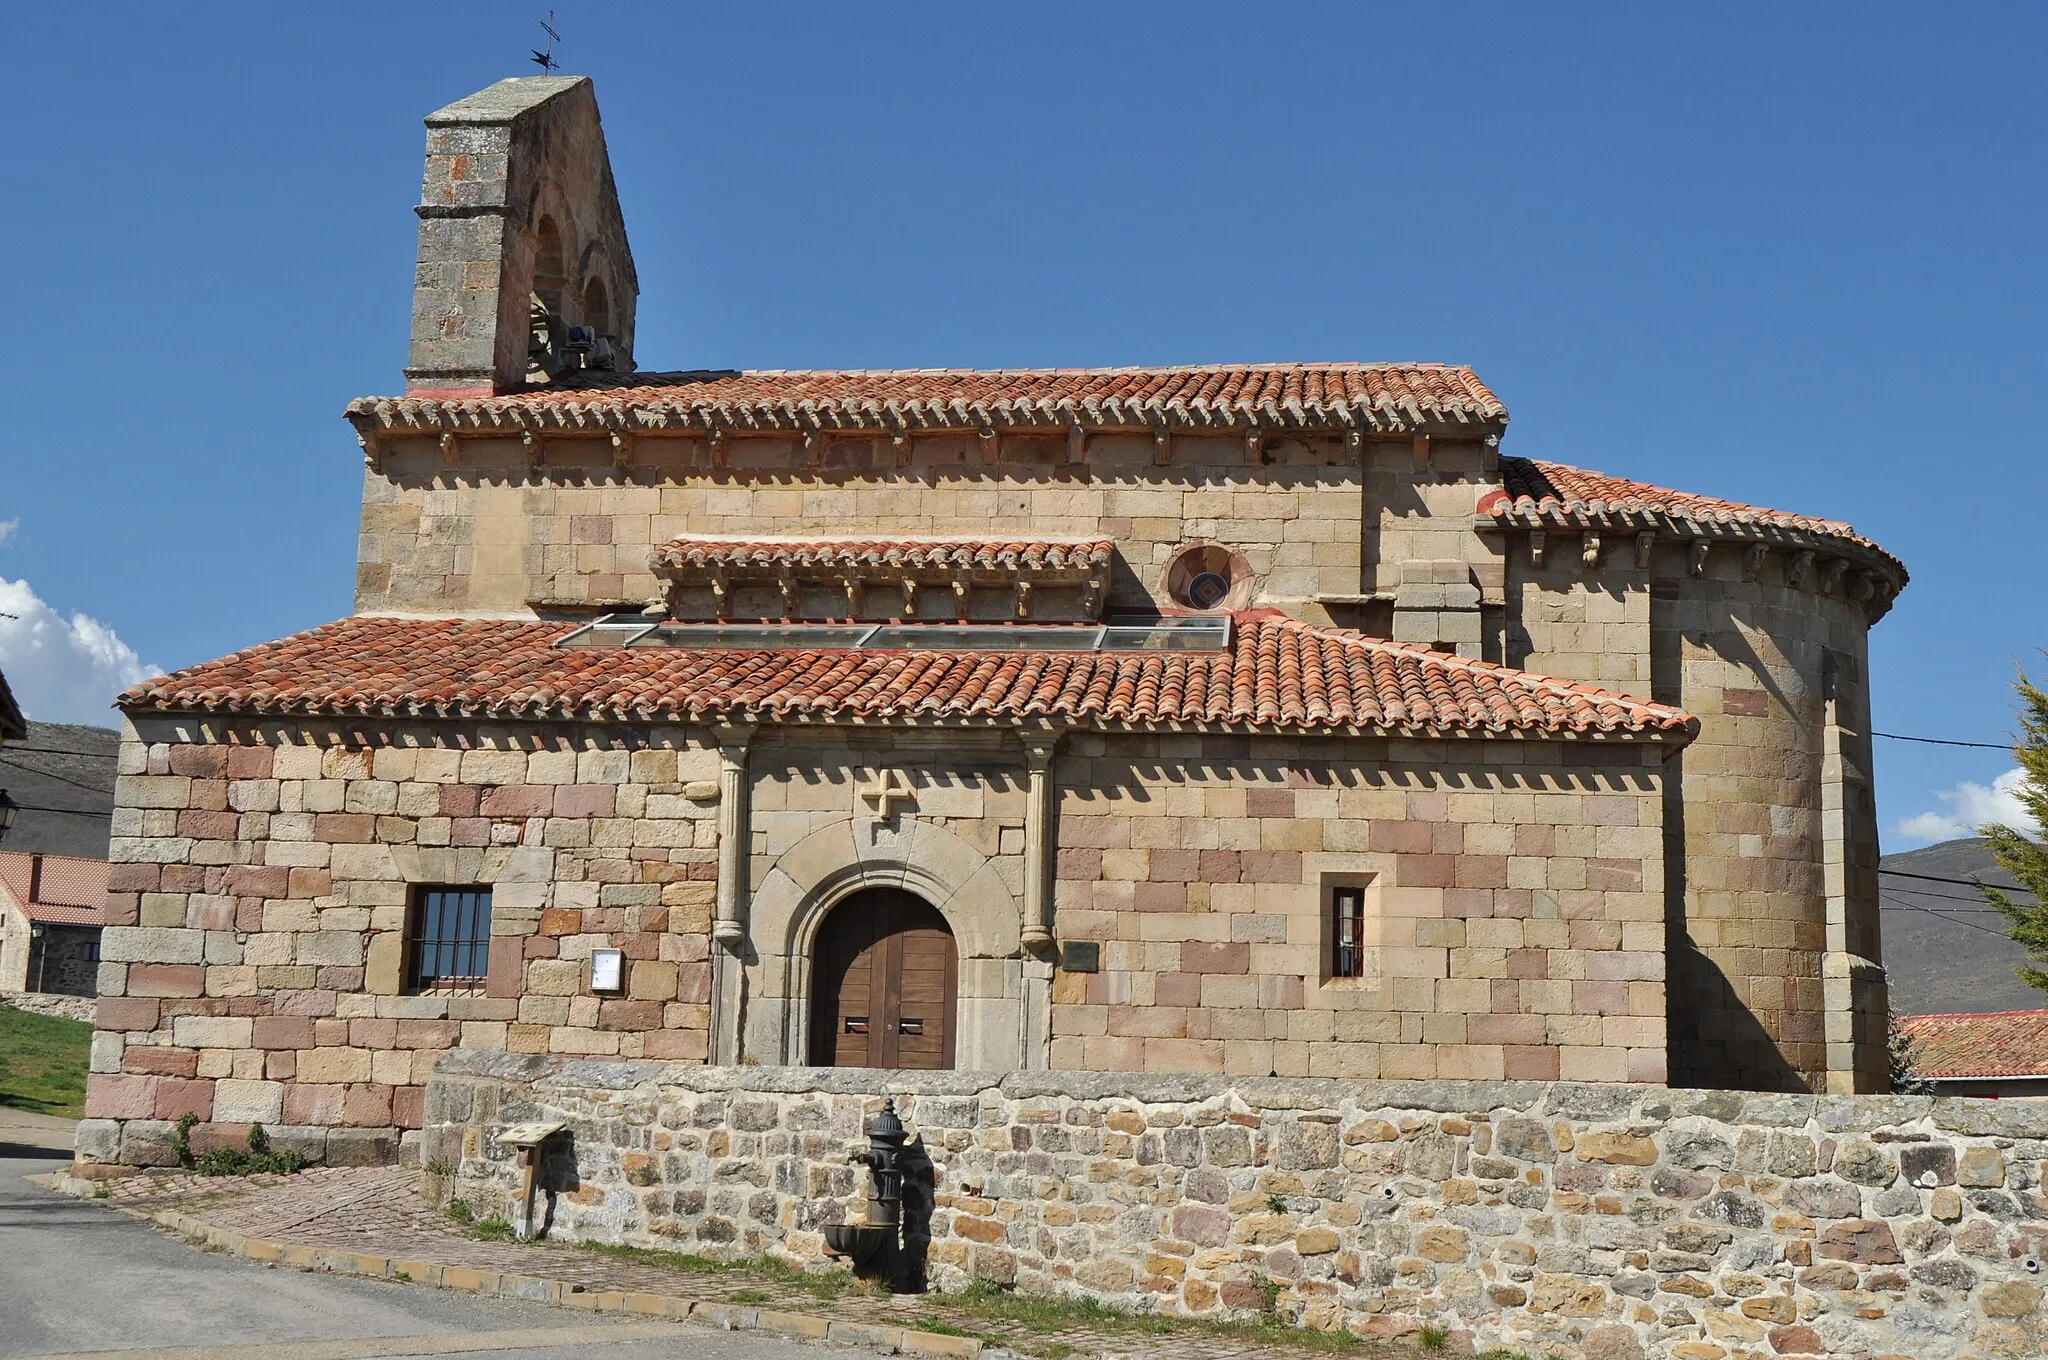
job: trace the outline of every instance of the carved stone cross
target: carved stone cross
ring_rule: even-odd
[[[901,770],[891,768],[878,771],[873,783],[868,788],[856,789],[857,801],[872,803],[872,820],[879,823],[888,820],[891,814],[891,803],[897,801],[914,802],[915,797],[913,789]]]

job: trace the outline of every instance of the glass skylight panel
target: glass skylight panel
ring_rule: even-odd
[[[1102,628],[1053,625],[986,626],[934,625],[883,626],[865,643],[866,647],[917,650],[1040,651],[1091,651],[1097,648]]]
[[[637,647],[760,649],[795,649],[802,648],[847,649],[859,647],[869,635],[877,631],[875,625],[863,624],[771,625],[663,624],[628,644]]]
[[[1140,651],[1218,651],[1228,646],[1230,622],[1228,616],[1112,617],[1106,625],[1042,623],[991,624],[893,623],[681,623],[621,614],[603,617],[571,632],[555,645],[690,649],[860,649],[926,651],[1048,652]]]

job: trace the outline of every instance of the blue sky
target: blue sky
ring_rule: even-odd
[[[2011,665],[2048,641],[2036,519],[2048,488],[2042,453],[2044,132],[2036,69],[2048,27],[2044,7],[1105,4],[642,6],[615,2],[560,9],[565,69],[595,77],[643,286],[637,352],[645,367],[1089,365],[1343,358],[1470,362],[1514,413],[1505,450],[1852,522],[1907,561],[1915,582],[1872,636],[1878,729],[1995,742],[2011,728]],[[136,665],[185,665],[347,613],[361,463],[341,406],[400,386],[424,113],[523,66],[541,12],[503,3],[49,7],[10,12],[4,247],[13,315],[0,332],[0,611],[0,666],[35,683],[43,717],[88,717]],[[1879,787],[1887,846],[1912,844],[1902,820],[1993,806],[2002,753],[1880,744]]]

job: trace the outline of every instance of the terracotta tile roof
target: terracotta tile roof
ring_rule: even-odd
[[[30,920],[44,923],[97,926],[104,925],[104,906],[108,883],[108,864],[103,860],[15,851],[0,851],[0,886]]]
[[[1036,572],[1086,572],[1109,565],[1115,545],[1110,539],[1056,539],[1012,540],[933,537],[880,539],[732,538],[684,535],[656,547],[649,557],[653,570],[691,568],[918,568],[979,569]]]
[[[1504,457],[1499,461],[1503,488],[1482,497],[1477,512],[1497,519],[1568,528],[1654,523],[1658,517],[1711,525],[1734,525],[1792,531],[1841,541],[1869,550],[1905,574],[1903,565],[1873,542],[1856,534],[1849,523],[1778,511],[1722,499],[1683,492],[1548,461]]]
[[[1986,1013],[1936,1014],[1903,1018],[1900,1024],[1912,1042],[1916,1074],[1930,1078],[2048,1076],[2048,1009]]]
[[[1334,428],[1399,431],[1469,427],[1476,433],[1505,426],[1507,410],[1469,368],[1442,364],[1328,363],[1097,369],[993,370],[702,371],[682,373],[580,374],[573,382],[500,396],[370,397],[351,402],[346,413],[360,430],[727,428],[736,430],[991,428],[1091,426],[1205,428]]]
[[[138,685],[121,697],[125,708],[238,713],[684,721],[730,716],[781,722],[983,722],[1068,721],[1083,725],[1368,730],[1435,735],[1637,738],[1683,743],[1697,731],[1697,720],[1679,710],[1615,693],[1258,612],[1238,615],[1230,648],[1216,652],[1051,652],[556,647],[570,629],[560,622],[354,617]]]

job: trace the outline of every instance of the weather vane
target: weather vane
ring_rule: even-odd
[[[559,40],[559,35],[553,26],[554,12],[551,10],[546,20],[540,24],[547,37],[547,43],[543,49],[532,49],[531,60],[541,67],[543,71],[552,71],[560,69],[559,65],[552,56],[552,48],[555,42]]]

